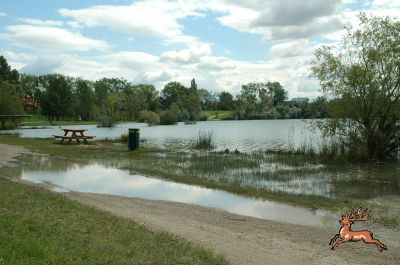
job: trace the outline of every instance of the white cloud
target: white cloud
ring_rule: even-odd
[[[340,12],[342,7],[341,0],[311,0],[307,1],[299,0],[283,0],[257,1],[251,2],[236,0],[236,1],[225,3],[219,6],[219,11],[224,13],[218,19],[221,24],[235,29],[244,32],[262,34],[265,41],[280,41],[284,40],[308,38],[315,36],[322,33],[328,33],[341,28],[344,26]]]
[[[7,14],[2,12],[0,12],[0,17],[4,17],[8,15]]]
[[[26,18],[22,18],[18,20],[27,24],[42,26],[61,26],[63,25],[63,21],[47,20],[34,19]]]
[[[181,3],[158,0],[151,0],[149,1],[139,1],[129,5],[112,5],[94,6],[76,10],[64,9],[60,9],[59,13],[63,16],[72,18],[77,22],[88,27],[107,27],[114,30],[120,31],[137,36],[142,36],[160,38],[166,39],[170,42],[178,42],[191,43],[195,41],[195,37],[185,36],[182,32],[182,27],[176,20],[188,16],[201,16],[202,14],[196,12],[186,5]]]
[[[373,0],[372,3],[372,5],[373,9],[382,8],[386,9],[395,8],[400,8],[400,2],[396,0]]]
[[[62,28],[45,26],[25,25],[11,25],[4,28],[9,32],[0,36],[1,39],[5,39],[17,46],[28,48],[43,50],[58,51],[56,50],[69,51],[105,50],[109,48],[109,46],[106,42],[85,37],[78,33],[74,33]]]
[[[309,48],[309,41],[305,39],[300,39],[302,40],[298,40],[290,42],[286,42],[278,44],[273,45],[270,50],[270,54],[272,57],[283,58],[291,57],[295,57],[312,54],[313,50]]]
[[[206,44],[204,44],[199,46],[181,50],[179,51],[172,51],[164,52],[161,56],[162,60],[167,61],[186,64],[195,63],[197,63],[202,57],[211,55],[211,49],[210,45]]]
[[[335,13],[341,1],[339,0],[310,0],[304,1],[282,0],[270,1],[269,7],[263,10],[259,15],[252,23],[252,27],[284,26],[298,26],[307,24],[313,21],[317,18],[329,16]]]

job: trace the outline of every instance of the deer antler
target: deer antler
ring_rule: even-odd
[[[368,213],[368,208],[365,209],[364,212],[361,213],[361,211],[362,207],[361,206],[355,214],[353,208],[349,217],[346,213],[346,216],[348,216],[348,219],[352,221],[363,221],[367,220],[367,218],[372,211],[369,211]]]

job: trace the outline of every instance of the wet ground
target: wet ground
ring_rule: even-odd
[[[178,183],[131,173],[117,168],[96,163],[73,162],[65,159],[53,158],[46,155],[35,155],[25,154],[18,157],[14,167],[6,167],[0,168],[0,175],[13,176],[36,183],[46,183],[52,185],[54,191],[63,192],[72,191],[90,193],[107,194],[155,200],[162,200],[176,202],[180,202],[221,209],[232,213],[266,219],[286,222],[294,224],[323,225],[330,224],[336,220],[330,215],[320,210],[313,211],[309,209],[258,199],[245,197],[219,190]]]

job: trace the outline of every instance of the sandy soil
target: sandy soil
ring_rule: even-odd
[[[137,198],[131,198],[102,194],[93,194],[70,192],[63,195],[77,201],[124,217],[133,219],[154,229],[168,231],[184,238],[191,242],[211,248],[218,253],[225,255],[234,264],[371,264],[399,264],[400,256],[400,231],[377,226],[372,224],[361,227],[353,226],[353,230],[369,229],[374,232],[374,237],[381,240],[389,249],[381,253],[374,245],[368,245],[361,242],[341,244],[335,251],[330,250],[329,242],[339,230],[340,225],[329,227],[316,227],[290,224],[232,214],[220,210],[187,204],[163,201],[156,201]],[[21,148],[0,144],[0,166],[8,164],[11,158],[20,152],[28,152]]]

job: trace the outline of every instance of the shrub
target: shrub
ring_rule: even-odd
[[[199,121],[207,121],[208,120],[208,116],[206,115],[202,115],[199,117]]]
[[[103,116],[101,117],[100,117],[98,126],[96,127],[114,127],[114,119],[110,116]]]
[[[146,123],[150,126],[157,125],[160,123],[160,118],[155,112],[149,111],[141,111],[140,114],[140,119]]]
[[[235,120],[235,117],[233,116],[225,116],[220,119],[222,120]]]
[[[160,116],[160,124],[163,125],[172,125],[177,124],[178,120],[177,114],[174,112],[168,110],[163,112],[162,112]]]

